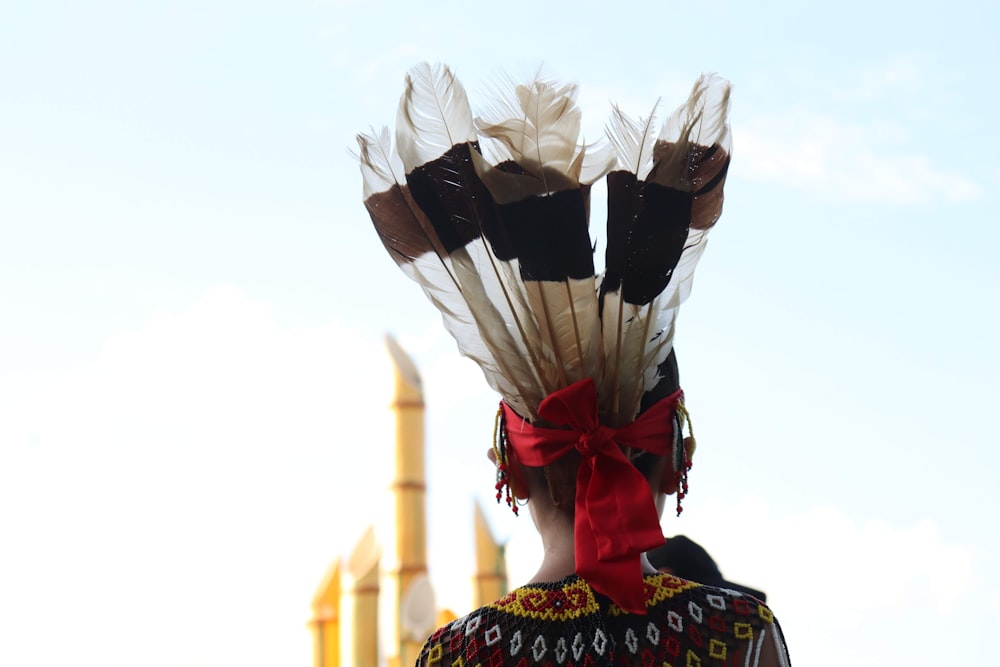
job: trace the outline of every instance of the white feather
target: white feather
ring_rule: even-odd
[[[439,157],[453,146],[477,140],[468,99],[464,88],[447,66],[423,63],[413,68],[407,76],[405,89],[399,104],[396,131],[397,148],[406,173],[419,166]]]

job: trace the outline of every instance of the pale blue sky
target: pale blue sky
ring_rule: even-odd
[[[52,666],[77,650],[77,664],[133,665],[138,651],[152,665],[309,664],[308,602],[326,564],[349,546],[369,515],[356,509],[376,501],[354,486],[379,444],[362,424],[383,418],[381,336],[391,330],[412,350],[428,384],[433,576],[447,603],[472,549],[447,531],[472,522],[439,488],[457,476],[459,498],[489,498],[493,483],[484,460],[496,398],[441,333],[436,313],[384,254],[361,204],[360,174],[350,153],[357,131],[392,122],[404,72],[419,60],[448,61],[478,104],[500,69],[527,76],[542,62],[548,75],[580,82],[588,139],[599,135],[612,100],[640,116],[661,96],[674,107],[701,71],[717,71],[734,83],[734,157],[725,206],[678,324],[677,351],[700,442],[685,518],[663,524],[705,542],[729,577],[768,590],[798,665],[986,663],[988,640],[1000,630],[1000,539],[995,525],[1000,448],[993,417],[999,403],[997,185],[995,124],[1000,10],[978,2],[565,3],[333,2],[25,2],[0,5],[0,664]],[[529,523],[489,511],[513,553],[529,553]],[[70,648],[53,643],[50,624],[57,608],[78,616]],[[255,638],[236,650],[226,635],[238,627]],[[597,206],[591,227],[599,234],[604,218]]]

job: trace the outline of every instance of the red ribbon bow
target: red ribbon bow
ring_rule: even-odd
[[[574,528],[576,572],[594,588],[628,612],[645,615],[645,597],[640,554],[663,544],[664,538],[648,482],[623,454],[622,447],[634,448],[660,455],[670,454],[673,430],[672,414],[682,394],[680,390],[656,403],[634,421],[617,429],[599,423],[597,392],[592,378],[586,378],[547,396],[538,407],[538,417],[565,429],[536,427],[525,421],[508,406],[503,404],[508,439],[518,460],[525,465],[538,467],[551,464],[574,448],[582,455],[577,475]]]

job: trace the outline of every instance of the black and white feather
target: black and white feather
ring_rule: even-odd
[[[597,381],[602,421],[612,427],[629,422],[652,399],[676,390],[676,370],[671,353],[677,310],[690,291],[693,274],[708,232],[721,214],[723,188],[730,155],[729,83],[715,76],[700,77],[687,101],[658,125],[655,108],[648,118],[634,121],[614,108],[608,128],[609,141],[598,147],[580,144],[581,111],[576,101],[577,87],[538,80],[514,88],[513,95],[479,118],[473,114],[464,88],[446,66],[420,64],[409,73],[399,107],[394,148],[388,130],[358,136],[365,204],[386,249],[405,273],[422,286],[464,354],[478,362],[491,386],[522,416],[534,422],[538,404],[549,394],[587,376]],[[608,195],[607,249],[604,273],[597,277],[588,220],[590,185],[607,175]]]

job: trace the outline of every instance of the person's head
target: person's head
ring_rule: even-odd
[[[507,471],[511,492],[515,498],[527,501],[534,520],[541,531],[551,521],[572,522],[575,514],[578,476],[581,456],[576,449],[570,449],[559,458],[543,466],[529,466],[520,461],[514,447],[508,447],[504,454],[507,460]],[[674,429],[670,433],[671,442],[662,442],[666,453],[659,454],[639,449],[626,449],[621,452],[645,480],[655,504],[657,516],[662,514],[666,497],[677,493],[680,480],[677,467],[690,466],[695,444],[693,438],[680,439],[674,431],[681,425],[674,414],[668,414],[659,418],[673,420]],[[672,351],[658,368],[660,378],[656,385],[643,396],[637,418],[643,415],[653,406],[676,395],[680,387],[676,353]],[[683,441],[684,452],[681,457],[673,448]],[[496,455],[492,450],[489,457],[494,463],[498,463]]]
[[[654,498],[658,515],[662,513],[665,497],[676,493],[678,489],[677,467],[690,462],[694,449],[694,439],[688,438],[683,440],[684,456],[680,457],[673,451],[674,443],[663,443],[670,446],[667,454],[657,454],[636,449],[623,451],[625,456],[647,481]],[[574,450],[552,464],[539,468],[523,466],[528,495],[548,497],[552,505],[573,516],[577,476],[580,457]],[[659,379],[655,386],[643,394],[638,413],[635,417],[639,418],[653,406],[675,394],[680,388],[676,351],[672,350],[657,368]],[[678,442],[677,434],[671,433],[672,437]]]

